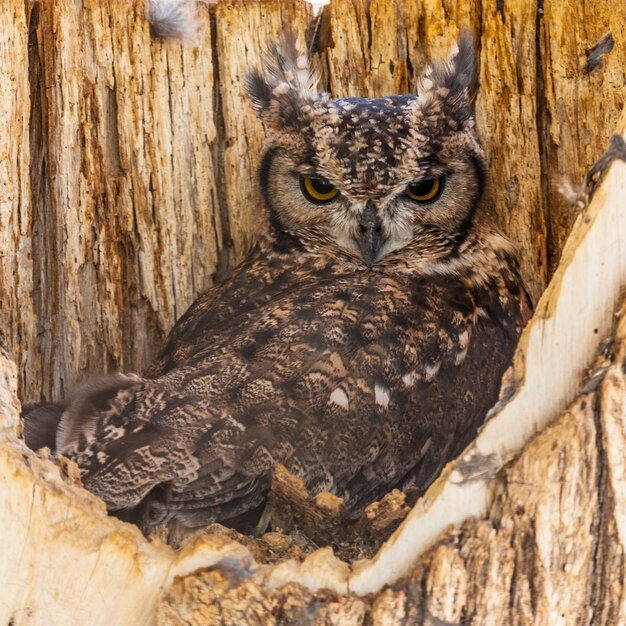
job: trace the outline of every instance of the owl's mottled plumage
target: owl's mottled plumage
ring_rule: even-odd
[[[56,448],[78,462],[85,486],[103,498],[112,510],[137,508],[145,512],[144,523],[173,519],[189,527],[236,519],[264,503],[275,463],[281,463],[303,480],[310,493],[328,490],[344,498],[353,514],[394,487],[413,482],[423,491],[443,467],[470,442],[497,397],[501,375],[509,363],[529,305],[510,243],[490,227],[483,154],[476,135],[469,93],[474,75],[472,46],[466,37],[450,62],[437,64],[423,77],[419,94],[372,99],[335,99],[317,92],[306,62],[288,36],[270,52],[264,68],[249,75],[248,87],[255,110],[267,127],[267,143],[260,170],[260,184],[270,212],[270,235],[258,244],[227,281],[201,296],[175,326],[162,352],[143,377],[119,375],[80,390],[63,404]],[[440,180],[434,199],[418,203],[407,196],[407,187]],[[311,178],[336,195],[326,202],[312,201],[302,185]]]

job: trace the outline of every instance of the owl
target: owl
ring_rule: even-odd
[[[146,531],[155,523],[173,522],[192,529],[217,521],[242,529],[263,511],[275,465],[280,463],[301,480],[312,495],[326,490],[341,497],[353,517],[392,488],[413,485],[422,493],[446,464],[472,440],[494,402],[530,307],[511,242],[493,229],[484,155],[475,128],[471,97],[475,69],[473,44],[465,34],[447,61],[433,64],[422,77],[417,94],[335,99],[318,91],[306,55],[299,54],[293,36],[288,34],[270,49],[262,67],[250,73],[246,85],[254,109],[266,128],[266,141],[258,174],[261,193],[269,215],[269,230],[227,280],[199,297],[175,325],[157,359],[142,376],[121,374],[86,385],[58,404],[26,409],[25,437],[32,448],[47,442],[79,465],[84,486],[105,500],[110,510],[138,522]]]

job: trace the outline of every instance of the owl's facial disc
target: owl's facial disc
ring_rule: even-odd
[[[472,104],[475,69],[473,44],[468,34],[462,35],[446,61],[436,62],[426,68],[415,93],[374,98],[347,97],[335,99],[317,89],[316,72],[302,60],[293,41],[284,40],[270,48],[262,68],[250,71],[246,86],[254,109],[267,128],[266,152],[260,174],[262,190],[270,208],[273,226],[290,233],[308,249],[335,258],[359,259],[365,266],[372,266],[397,250],[424,263],[451,253],[470,232],[483,187],[483,153],[476,135]]]
[[[412,255],[431,257],[443,254],[470,228],[473,210],[480,198],[482,185],[480,173],[467,150],[460,153],[442,152],[440,159],[411,160],[402,176],[386,185],[382,185],[374,179],[368,183],[369,178],[337,176],[306,159],[301,153],[277,147],[266,155],[262,169],[262,186],[275,226],[294,235],[305,247],[338,259],[348,256],[353,262],[358,260],[366,267],[372,267],[395,251],[409,249]],[[354,180],[362,180],[357,187]]]

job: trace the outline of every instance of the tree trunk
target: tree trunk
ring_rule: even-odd
[[[621,291],[626,284],[625,164],[615,163],[583,212],[576,212],[554,189],[559,176],[578,182],[606,147],[625,103],[626,4],[571,0],[562,3],[428,0],[333,0],[317,23],[305,2],[270,0],[220,3],[209,12],[201,7],[202,25],[193,41],[152,40],[140,0],[46,0],[35,4],[6,0],[0,5],[0,125],[5,147],[0,165],[0,333],[8,355],[0,355],[0,621],[12,624],[219,624],[330,623],[625,624],[626,456],[626,325]],[[73,465],[28,451],[19,439],[19,394],[22,399],[56,398],[85,377],[116,369],[142,370],[169,329],[195,297],[240,260],[266,219],[254,180],[263,133],[242,93],[244,71],[258,62],[263,45],[288,22],[300,36],[313,24],[326,88],[336,95],[376,95],[413,90],[423,65],[444,53],[462,27],[474,32],[479,46],[477,120],[491,166],[495,219],[520,247],[524,277],[538,306],[504,382],[503,395],[476,441],[447,469],[374,558],[347,564],[322,547],[301,562],[287,558],[271,564],[256,562],[250,549],[225,535],[198,536],[179,553],[158,542],[147,542],[135,527],[108,517],[103,503],[80,488]],[[592,48],[609,29],[616,45]],[[626,132],[626,113],[618,132]]]

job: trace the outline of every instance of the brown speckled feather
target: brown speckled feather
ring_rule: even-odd
[[[284,272],[284,259],[270,248],[256,251],[231,282],[198,301],[181,321],[151,372],[159,378],[132,381],[132,386],[97,397],[98,419],[91,422],[93,431],[86,433],[83,407],[80,436],[67,430],[63,445],[84,470],[83,483],[117,509],[135,506],[158,485],[150,510],[152,521],[171,514],[185,525],[196,526],[239,515],[263,502],[274,464],[280,462],[301,479],[312,493],[328,490],[344,498],[354,513],[411,475],[423,489],[475,433],[489,407],[495,402],[502,370],[510,360],[521,321],[519,303],[510,291],[501,299],[501,274],[480,288],[471,287],[471,278],[417,277],[402,273],[391,275],[368,269],[344,271],[302,256]],[[229,289],[249,296],[241,311],[224,315],[219,311]],[[277,279],[266,283],[258,277],[274,265]],[[513,285],[519,281],[514,268],[506,268]],[[160,363],[170,364],[169,372],[157,371]]]

